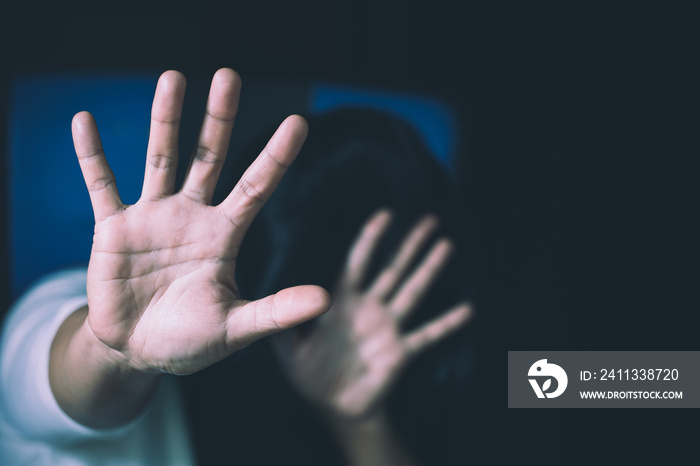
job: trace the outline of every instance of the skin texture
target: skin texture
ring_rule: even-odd
[[[251,303],[241,298],[234,280],[237,254],[246,231],[299,152],[307,133],[307,124],[300,116],[288,116],[221,205],[209,205],[225,158],[238,104],[240,77],[231,69],[221,69],[213,77],[204,120],[188,173],[181,190],[174,191],[179,127],[185,89],[184,75],[172,70],[160,76],[154,98],[142,196],[135,205],[127,206],[121,202],[113,174],[108,165],[93,117],[85,111],[74,116],[72,128],[75,148],[92,203],[96,224],[87,282],[88,306],[71,316],[60,329],[52,347],[50,370],[51,387],[61,407],[79,422],[96,427],[116,426],[133,419],[146,405],[162,373],[187,374],[206,368],[260,338],[291,327],[324,313],[331,303],[327,291],[315,286],[296,286]]]
[[[276,352],[294,386],[314,406],[322,412],[334,431],[352,464],[411,464],[408,456],[391,433],[384,411],[384,398],[399,374],[412,357],[465,324],[471,315],[471,310],[467,303],[461,303],[417,329],[405,334],[400,330],[401,323],[420,302],[451,255],[452,245],[448,239],[439,239],[412,271],[408,269],[437,226],[437,220],[431,216],[423,218],[407,236],[395,258],[365,290],[361,287],[377,246],[390,221],[390,212],[380,211],[367,221],[350,252],[346,265],[333,291],[333,303],[329,312],[317,319],[316,324],[305,336],[293,331],[274,336]]]

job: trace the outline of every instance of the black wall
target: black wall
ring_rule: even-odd
[[[156,4],[126,1],[98,7],[92,4],[58,6],[54,1],[2,7],[0,34],[2,67],[0,101],[2,209],[6,207],[6,107],[10,80],[21,73],[77,71],[131,72],[181,69],[193,83],[223,66],[235,67],[245,79],[337,82],[423,93],[452,103],[460,115],[462,142],[458,176],[464,188],[464,214],[477,239],[472,254],[478,301],[476,326],[481,347],[484,405],[492,414],[482,421],[488,444],[471,446],[483,464],[567,464],[590,461],[627,464],[632,457],[644,465],[688,454],[696,414],[690,410],[547,411],[506,409],[506,359],[508,350],[699,350],[696,253],[697,145],[687,142],[697,132],[697,107],[690,102],[698,39],[691,36],[690,12],[663,7],[551,4],[388,0],[288,2],[172,1]],[[7,283],[6,251],[2,250],[0,281]],[[8,244],[4,210],[0,244]],[[8,306],[7,288],[2,287],[1,305]]]

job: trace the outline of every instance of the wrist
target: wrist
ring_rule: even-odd
[[[334,430],[339,431],[348,432],[352,431],[357,432],[364,432],[375,431],[387,428],[389,424],[386,410],[382,407],[378,407],[368,412],[361,415],[356,415],[352,416],[340,414],[335,412],[326,412],[324,417]]]
[[[378,407],[371,411],[362,415],[350,416],[328,411],[322,414],[323,418],[343,446],[348,447],[354,443],[363,439],[378,439],[385,436],[390,430],[388,418],[386,411],[383,407]]]
[[[93,333],[87,321],[87,308],[83,308],[67,318],[57,333],[51,349],[49,372],[50,383],[55,399],[64,412],[78,422],[90,427],[105,428],[114,427],[128,423],[140,414],[148,403],[157,386],[160,374],[144,372],[134,367],[124,355],[101,342]]]
[[[383,466],[392,465],[414,465],[415,463],[393,432],[387,412],[383,407],[376,409],[364,416],[351,418],[346,417],[329,420],[331,427],[340,446],[349,464],[354,465],[379,465]]]

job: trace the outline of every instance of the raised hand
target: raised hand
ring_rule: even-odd
[[[418,304],[449,258],[452,247],[449,240],[443,239],[437,242],[413,272],[403,279],[410,265],[438,223],[433,217],[425,217],[409,234],[392,263],[387,266],[366,290],[361,288],[374,252],[382,235],[390,222],[390,213],[381,210],[367,222],[351,250],[346,266],[333,292],[333,303],[329,312],[319,318],[307,335],[301,335],[296,332],[284,332],[273,339],[279,357],[294,386],[314,405],[336,420],[362,420],[380,410],[383,398],[400,371],[413,356],[464,324],[472,314],[467,303],[461,303],[423,326],[406,334],[402,334],[400,324]]]
[[[329,299],[325,290],[312,286],[290,288],[258,301],[250,302],[241,299],[234,279],[236,260],[241,242],[249,226],[299,152],[307,133],[306,121],[295,115],[286,119],[225,200],[218,206],[210,205],[218,178],[224,162],[237,109],[240,84],[239,76],[231,69],[221,69],[214,76],[199,137],[185,182],[179,192],[175,191],[179,123],[185,90],[185,77],[174,71],[165,72],[159,80],[154,98],[142,196],[135,205],[123,205],[101,144],[95,121],[87,112],[78,113],[73,120],[73,138],[81,169],[89,191],[96,222],[94,239],[88,272],[88,314],[85,327],[121,364],[142,372],[185,374],[203,369],[262,337],[293,326],[318,315],[328,309]]]

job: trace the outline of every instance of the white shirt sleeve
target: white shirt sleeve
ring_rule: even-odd
[[[0,457],[9,454],[11,459],[29,459],[28,464],[44,464],[44,460],[64,464],[118,464],[125,459],[130,464],[149,464],[155,451],[160,459],[171,457],[175,464],[191,464],[191,453],[181,400],[172,380],[164,380],[149,408],[139,418],[125,426],[113,429],[93,429],[80,424],[64,413],[54,398],[49,381],[49,355],[55,334],[67,317],[87,303],[85,269],[73,269],[50,275],[32,288],[11,309],[4,324],[0,345],[0,448]],[[112,456],[93,457],[90,452],[103,452],[113,450]],[[36,462],[39,451],[44,451],[43,460]]]
[[[81,440],[87,437],[117,435],[119,430],[94,430],[81,425],[65,414],[55,400],[49,382],[48,370],[50,349],[55,335],[68,316],[87,304],[86,287],[86,274],[84,270],[71,270],[49,276],[32,289],[11,309],[4,327],[0,349],[0,392],[2,396],[2,410],[10,424],[26,437],[34,439],[49,439],[55,443],[60,443]]]

